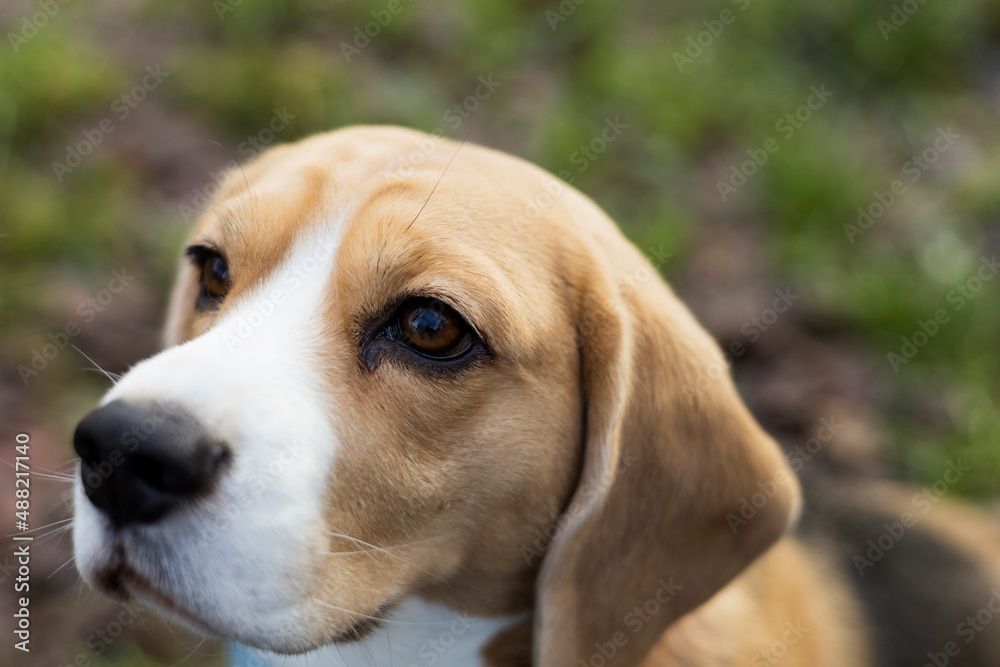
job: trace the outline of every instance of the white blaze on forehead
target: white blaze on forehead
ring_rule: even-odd
[[[293,247],[283,263],[273,274],[250,290],[236,303],[229,304],[226,316],[206,333],[191,341],[167,350],[135,367],[104,397],[103,405],[115,399],[172,401],[186,406],[208,426],[220,429],[220,435],[237,435],[251,405],[285,403],[282,389],[295,394],[318,390],[321,381],[315,371],[318,348],[322,345],[320,310],[333,276],[342,225],[336,225],[300,239]],[[230,267],[237,275],[240,267]]]
[[[321,309],[332,281],[342,225],[334,224],[295,242],[281,267],[237,302],[229,303],[226,316],[203,335],[136,365],[103,400],[154,401],[182,406],[204,427],[231,448],[232,457],[213,493],[149,526],[138,526],[125,531],[124,544],[128,561],[150,580],[163,583],[167,595],[224,634],[246,640],[290,632],[280,627],[294,619],[308,583],[309,561],[326,540],[322,501],[338,445],[331,422],[336,412],[317,361],[325,344]],[[90,539],[80,541],[80,569],[97,568],[108,558],[104,524],[79,492],[76,530],[104,536],[104,551]],[[151,421],[134,431],[140,441],[157,426]]]

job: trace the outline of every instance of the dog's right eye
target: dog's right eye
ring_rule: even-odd
[[[200,286],[197,304],[200,308],[218,304],[224,299],[230,288],[231,284],[228,264],[223,256],[216,250],[207,246],[197,245],[187,248],[186,253],[199,273],[199,280]]]
[[[430,298],[414,298],[404,304],[399,310],[395,322],[386,330],[390,339],[403,345],[424,357],[436,360],[452,360],[463,356],[472,346],[475,338],[470,326],[455,310],[441,300]]]

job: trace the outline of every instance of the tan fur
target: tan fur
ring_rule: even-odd
[[[786,622],[800,620],[811,629],[789,649],[784,666],[868,665],[857,608],[837,576],[788,538],[757,559],[782,536],[797,512],[798,484],[773,441],[756,424],[726,377],[704,392],[685,391],[721,354],[712,340],[609,218],[586,197],[566,186],[537,215],[525,215],[526,206],[551,189],[554,178],[520,160],[477,146],[433,141],[425,135],[396,128],[358,128],[331,133],[271,150],[230,178],[218,200],[199,222],[191,239],[216,244],[228,258],[233,286],[219,313],[194,313],[195,271],[185,266],[171,308],[168,343],[192,339],[281,265],[294,240],[341,216],[345,227],[333,277],[323,308],[325,353],[319,358],[341,447],[326,495],[326,528],[390,549],[391,553],[359,551],[357,543],[333,536],[318,548],[342,555],[316,558],[302,566],[312,581],[313,633],[316,646],[342,636],[358,619],[319,601],[374,615],[414,592],[474,615],[528,613],[527,620],[496,638],[485,653],[491,665],[530,664],[575,667],[621,631],[628,638],[609,665],[744,665],[782,636]],[[489,358],[457,374],[428,375],[386,359],[369,368],[359,354],[367,325],[403,296],[417,292],[445,297],[475,326],[491,351]],[[754,519],[735,533],[726,518],[776,474],[783,482]],[[629,610],[653,596],[664,580],[681,586],[637,632],[625,622]]]
[[[793,540],[787,539],[780,542],[736,580],[699,609],[682,619],[669,631],[643,664],[648,667],[697,665],[708,666],[780,664],[784,667],[820,667],[826,665],[867,665],[872,663],[866,647],[867,639],[860,611],[845,588],[845,582],[825,563]]]

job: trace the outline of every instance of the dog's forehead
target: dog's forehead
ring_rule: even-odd
[[[470,318],[501,330],[524,328],[525,311],[543,309],[552,299],[552,247],[559,237],[550,223],[556,208],[551,192],[553,179],[492,151],[409,131],[337,132],[273,150],[229,178],[217,203],[201,219],[191,242],[217,245],[227,258],[234,283],[232,301],[287,272],[305,245],[326,246],[336,255],[330,289],[339,293],[338,305],[371,314],[405,293],[426,292],[450,295]],[[309,275],[310,280],[327,280],[325,275]]]
[[[268,250],[276,252],[290,247],[296,239],[337,221],[342,238],[356,230],[355,240],[362,241],[379,237],[407,242],[424,238],[438,238],[456,244],[479,239],[483,244],[502,239],[510,246],[525,221],[517,219],[517,204],[501,192],[517,175],[511,164],[495,165],[496,157],[483,149],[412,132],[362,129],[328,134],[265,152],[257,161],[230,173],[219,198],[200,221],[195,236],[214,237],[232,255]],[[419,225],[411,224],[420,212]]]

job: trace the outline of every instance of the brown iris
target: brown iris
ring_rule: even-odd
[[[215,249],[207,246],[199,245],[194,245],[187,248],[186,253],[199,273],[200,290],[198,295],[199,307],[206,307],[211,306],[213,302],[221,302],[229,291],[231,283],[228,265],[224,257]]]
[[[209,296],[216,299],[222,299],[228,291],[230,284],[228,267],[224,259],[219,255],[213,253],[207,260],[203,266],[203,270],[202,279],[205,286],[205,289]]]
[[[400,308],[395,326],[389,331],[391,338],[424,356],[436,359],[446,359],[456,357],[467,351],[472,345],[473,335],[470,327],[455,310],[440,300],[431,298],[415,298],[407,302]]]

